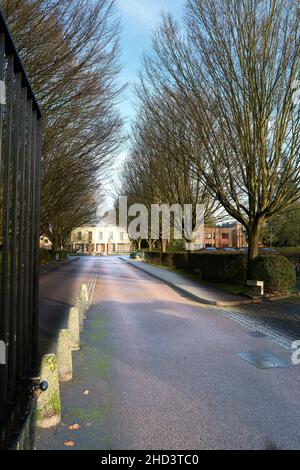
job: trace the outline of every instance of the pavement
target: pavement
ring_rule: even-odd
[[[224,309],[201,305],[182,295],[163,282],[115,257],[86,258],[79,263],[86,274],[96,265],[99,273],[92,305],[81,338],[81,350],[73,354],[74,377],[72,381],[61,385],[62,423],[52,430],[38,430],[37,449],[86,449],[90,450],[147,449],[300,449],[299,421],[300,417],[300,366],[292,366],[290,351],[266,337],[257,337],[249,334],[251,328],[243,326],[225,315]],[[260,369],[242,359],[237,353],[250,351],[273,353],[286,360],[289,367]],[[58,283],[63,291],[67,290],[65,276]],[[75,269],[77,262],[70,269]]]
[[[126,256],[120,257],[122,260],[139,269],[164,282],[181,293],[188,296],[199,303],[220,306],[231,306],[239,304],[248,304],[253,301],[241,295],[231,294],[220,289],[202,284],[180,274],[170,271],[166,269],[150,265],[142,261],[135,261]]]

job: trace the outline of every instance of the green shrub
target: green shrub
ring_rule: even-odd
[[[43,265],[47,264],[51,259],[51,255],[50,251],[43,248],[40,248],[39,253],[40,264]]]
[[[59,260],[64,260],[68,258],[68,251],[64,250],[56,251],[57,250],[52,250],[51,253],[51,258],[54,260],[56,260],[56,255],[59,255]]]
[[[161,264],[161,258],[160,253],[156,252],[145,252],[145,260],[149,263],[158,265]]]
[[[168,267],[173,267],[173,255],[172,253],[168,253],[166,252],[161,254],[161,264]]]
[[[188,255],[185,253],[174,253],[173,256],[173,265],[176,269],[180,269],[184,270],[187,269],[188,265]]]
[[[285,256],[258,256],[254,261],[254,276],[256,280],[264,281],[265,291],[269,293],[286,293],[296,285],[296,273],[293,266]]]
[[[244,283],[246,278],[247,263],[247,259],[246,255],[242,253],[238,254],[225,253],[190,253],[187,259],[188,269],[190,272],[199,274],[200,278],[209,281],[214,282],[237,283]]]

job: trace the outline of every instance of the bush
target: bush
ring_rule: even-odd
[[[50,251],[42,248],[40,248],[39,252],[40,264],[43,265],[47,264],[50,260],[51,259],[51,255]]]
[[[237,283],[239,284],[245,282],[247,266],[247,256],[242,253],[238,254],[220,253],[192,253],[187,257],[188,266],[188,270],[193,273],[197,273],[202,279],[213,282]]]
[[[264,281],[265,291],[269,293],[286,293],[296,285],[296,273],[293,266],[285,256],[258,256],[254,261],[254,276],[256,280]]]
[[[161,258],[160,253],[156,252],[145,252],[145,260],[149,263],[158,265],[161,264]]]
[[[162,253],[161,256],[161,264],[168,267],[173,267],[173,254],[171,253]]]
[[[63,260],[67,259],[68,255],[68,251],[64,250],[58,251],[52,250],[51,253],[51,259],[56,260],[56,255],[59,255],[59,260]]]
[[[176,269],[180,269],[185,270],[188,268],[188,255],[185,253],[174,253],[173,256],[173,265]]]

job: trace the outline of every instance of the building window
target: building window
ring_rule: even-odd
[[[229,239],[229,234],[227,233],[222,233],[222,239]]]
[[[99,241],[103,241],[103,232],[99,232]]]
[[[82,239],[82,232],[78,232],[78,236],[77,237],[78,241],[81,241]]]
[[[88,232],[88,241],[91,242],[92,242],[93,238],[93,233],[92,232]]]
[[[210,239],[212,238],[212,234],[211,233],[207,233],[206,235],[205,233],[205,238]]]
[[[124,232],[120,232],[120,240],[123,241],[124,241]]]
[[[109,232],[109,239],[112,240],[113,240],[113,232]]]

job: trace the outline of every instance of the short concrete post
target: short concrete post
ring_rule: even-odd
[[[60,381],[64,382],[68,381],[72,379],[72,360],[71,343],[71,339],[69,330],[65,329],[61,329],[58,336],[57,353],[58,375]]]
[[[70,335],[70,340],[71,350],[76,351],[80,349],[80,342],[79,313],[78,309],[74,307],[72,307],[69,311],[68,324],[68,328]]]
[[[42,357],[40,375],[42,380],[46,380],[48,383],[48,389],[44,392],[40,394],[37,400],[37,426],[43,428],[47,428],[55,426],[61,422],[61,406],[59,386],[58,376],[57,359],[55,354],[47,354]]]
[[[81,296],[79,295],[76,300],[75,307],[77,308],[79,315],[79,330],[82,331],[83,329],[83,319],[84,321],[83,315],[83,311],[81,299]]]
[[[85,319],[87,318],[88,302],[89,302],[88,295],[88,290],[86,284],[82,284],[80,294],[81,306],[83,313],[83,319]]]

